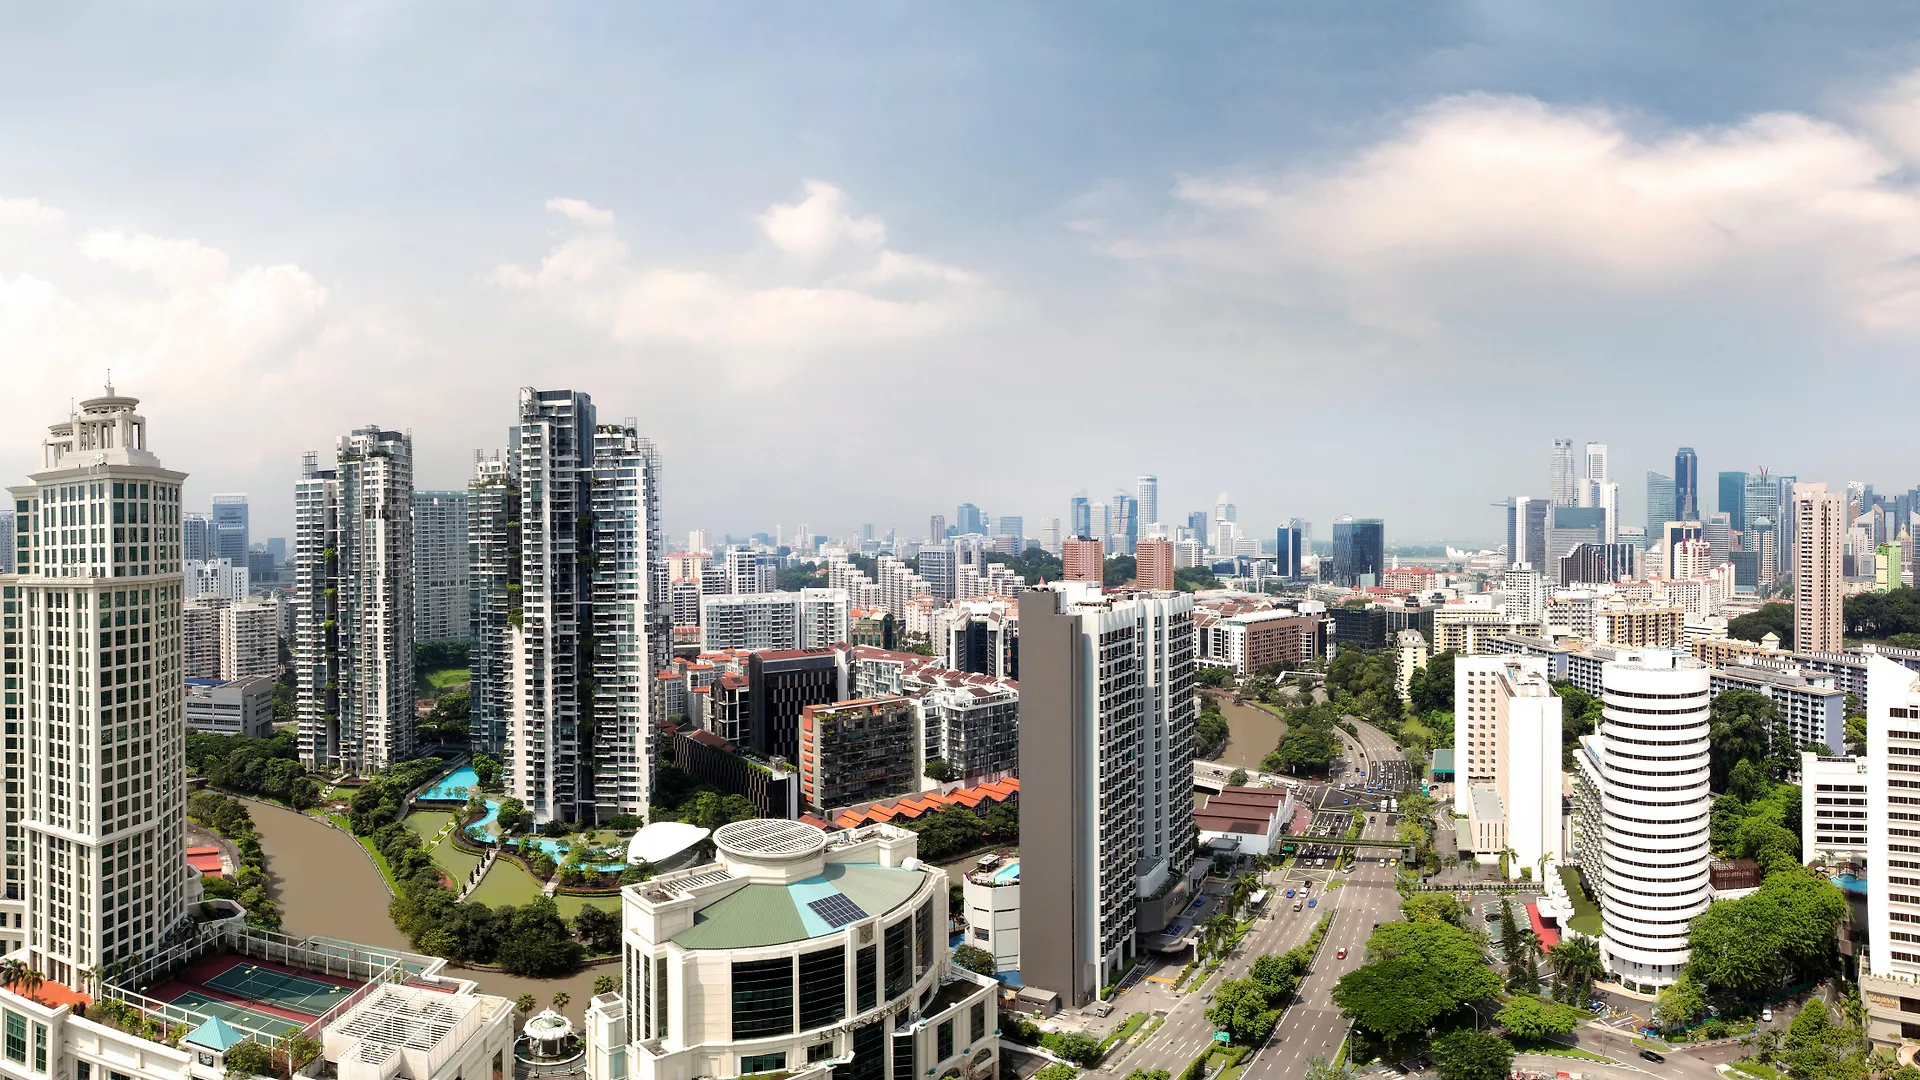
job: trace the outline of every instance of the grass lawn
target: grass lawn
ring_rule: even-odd
[[[614,914],[620,914],[620,901],[617,895],[589,897],[560,894],[554,897],[560,916],[569,922],[585,907],[592,906]]]
[[[1577,869],[1566,865],[1557,868],[1574,908],[1574,914],[1568,921],[1569,929],[1596,938],[1602,934],[1602,923],[1599,909],[1585,893]]]
[[[1565,1045],[1545,1040],[1529,1040],[1511,1039],[1518,1053],[1537,1054],[1568,1057],[1609,1064],[1615,1063],[1613,1059],[1577,1047]]]
[[[1774,1068],[1751,1058],[1743,1058],[1728,1063],[1728,1068],[1734,1072],[1758,1078],[1762,1080],[1785,1080],[1785,1074]]]
[[[425,673],[419,677],[423,685],[429,687],[437,695],[470,683],[470,670],[465,667],[438,670]]]
[[[467,899],[494,907],[505,905],[523,906],[540,895],[542,885],[517,863],[504,857],[496,860],[479,885]]]
[[[409,829],[424,841],[432,841],[438,834],[453,818],[452,813],[441,811],[421,810],[409,814],[404,820]]]

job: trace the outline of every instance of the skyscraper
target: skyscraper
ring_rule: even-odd
[[[1336,518],[1333,528],[1333,568],[1334,584],[1355,588],[1379,585],[1384,567],[1384,527],[1381,519],[1355,519],[1349,516]]]
[[[214,548],[210,557],[233,559],[237,564],[243,564],[251,547],[248,499],[243,493],[213,494],[211,502],[211,519],[214,532]]]
[[[1087,496],[1082,493],[1074,496],[1070,501],[1069,528],[1071,536],[1092,536],[1091,505]]]
[[[511,661],[509,622],[520,606],[520,495],[510,455],[485,457],[476,451],[474,473],[468,485],[468,596],[470,691],[470,740],[474,751],[502,757],[506,744],[512,696],[508,677]]]
[[[184,862],[184,709],[181,550],[181,472],[166,470],[149,446],[147,422],[132,397],[118,396],[111,386],[52,428],[43,445],[43,469],[9,492],[29,531],[17,534],[17,573],[0,579],[0,630],[8,646],[8,689],[3,705],[9,761],[4,818],[8,857],[4,906],[24,925],[26,962],[52,982],[85,986],[88,972],[151,958],[170,935],[189,927],[186,899],[189,869]]]
[[[1507,507],[1507,551],[1509,566],[1526,564],[1550,579],[1554,571],[1548,564],[1547,536],[1552,506],[1549,500],[1537,497],[1518,496],[1509,500]]]
[[[983,515],[978,507],[970,503],[962,503],[957,507],[955,522],[959,534],[987,534]]]
[[[938,543],[944,540],[947,534],[947,524],[944,515],[930,515],[928,534],[928,543]]]
[[[1572,440],[1556,438],[1553,443],[1549,474],[1549,496],[1553,506],[1574,506],[1577,498],[1576,475]]]
[[[1192,768],[1195,713],[1193,666],[1195,646],[1191,596],[1183,594],[1103,594],[1096,585],[1068,582],[1024,592],[1020,597],[1021,777],[1045,777],[1022,794],[1022,819],[1035,823],[1022,831],[1022,982],[1054,991],[1073,1008],[1090,1001],[1139,948],[1138,935],[1164,928],[1138,925],[1139,897],[1160,895],[1163,885],[1180,888],[1194,857]]]
[[[1592,442],[1585,444],[1585,479],[1598,483],[1605,483],[1610,480],[1609,465],[1609,450],[1607,444]]]
[[[1077,537],[1064,540],[1062,557],[1064,578],[1069,581],[1090,582],[1098,586],[1103,580],[1104,559],[1102,542],[1098,538]]]
[[[1845,586],[1842,564],[1842,538],[1845,531],[1843,496],[1829,491],[1824,483],[1796,483],[1793,488],[1792,516],[1795,521],[1792,568],[1794,576],[1795,649],[1804,652],[1840,652],[1843,647],[1843,601]]]
[[[667,664],[671,640],[663,542],[657,519],[658,455],[630,424],[600,424],[590,395],[569,390],[541,390],[521,389],[514,464],[521,494],[521,589],[523,612],[519,627],[511,627],[510,706],[505,764],[505,788],[541,821],[603,819],[620,812],[641,813],[647,806],[652,774],[652,674]]]
[[[1204,543],[1208,542],[1210,534],[1208,524],[1208,517],[1206,511],[1196,511],[1189,513],[1187,519],[1187,528],[1191,538]]]
[[[1159,515],[1157,475],[1139,475],[1136,480],[1136,498],[1138,505],[1139,519],[1143,526],[1164,524]]]
[[[1284,524],[1277,529],[1276,538],[1276,573],[1283,578],[1294,579],[1301,576],[1302,537],[1299,527]]]
[[[212,518],[209,514],[188,513],[183,518],[183,560],[194,562],[201,562],[213,559],[216,542]]]
[[[1136,583],[1143,589],[1171,591],[1175,588],[1173,553],[1173,542],[1164,538],[1153,538],[1140,541],[1136,549]]]
[[[415,638],[416,642],[468,642],[470,630],[469,609],[468,493],[464,491],[415,491],[413,499]]]
[[[1675,520],[1700,520],[1698,492],[1698,465],[1697,456],[1691,447],[1680,447],[1676,454],[1674,479],[1675,491]]]
[[[1113,529],[1114,549],[1116,554],[1133,554],[1140,534],[1140,521],[1137,502],[1134,497],[1123,493],[1116,493],[1114,500],[1114,518]]]
[[[1718,495],[1717,510],[1727,515],[1729,527],[1735,533],[1745,532],[1746,526],[1746,504],[1748,476],[1744,471],[1721,471],[1718,475]]]
[[[1676,507],[1674,479],[1664,474],[1649,471],[1646,475],[1647,507],[1645,528],[1649,537],[1655,536],[1666,522],[1673,520]]]
[[[365,774],[411,757],[416,745],[413,645],[414,602],[411,437],[401,432],[369,427],[356,430],[338,440],[333,471],[319,471],[315,453],[306,455],[296,488],[295,665],[301,756],[311,769]]]

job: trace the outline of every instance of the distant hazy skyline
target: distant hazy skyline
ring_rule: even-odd
[[[0,266],[0,481],[20,483],[49,424],[105,378],[143,399],[164,461],[192,473],[190,504],[229,489],[253,496],[256,536],[288,535],[298,456],[368,422],[414,431],[421,488],[464,487],[473,450],[501,447],[520,385],[583,389],[609,418],[635,417],[664,453],[663,518],[675,535],[894,524],[911,536],[962,501],[1024,516],[1031,534],[1083,487],[1097,500],[1155,472],[1169,524],[1228,491],[1257,535],[1297,515],[1324,541],[1337,514],[1385,518],[1389,542],[1493,543],[1506,496],[1544,493],[1552,438],[1609,442],[1624,522],[1641,520],[1645,471],[1670,472],[1676,445],[1695,446],[1706,507],[1723,468],[1904,489],[1920,479],[1920,434],[1909,420],[1920,377],[1920,11],[1848,3],[1730,14],[1725,5],[1484,3],[1251,7],[716,4],[539,8],[498,5],[53,5],[0,16]]]

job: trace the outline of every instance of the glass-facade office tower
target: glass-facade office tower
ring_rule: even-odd
[[[1748,477],[1744,471],[1723,471],[1718,474],[1718,496],[1717,511],[1727,515],[1729,528],[1736,533],[1746,530],[1746,501]]]
[[[1276,572],[1284,578],[1295,579],[1301,576],[1301,546],[1302,540],[1300,528],[1290,526],[1279,526],[1276,535]]]
[[[1136,480],[1136,496],[1139,519],[1143,525],[1158,525],[1163,523],[1159,515],[1157,475],[1139,475]]]
[[[7,686],[3,708],[8,763],[4,823],[8,853],[3,909],[23,924],[27,963],[53,982],[82,987],[91,973],[152,958],[166,938],[190,926],[185,898],[190,870],[184,860],[184,720],[181,472],[166,470],[149,446],[147,422],[133,397],[118,396],[111,386],[52,428],[43,445],[42,469],[11,491],[17,573],[0,578],[0,640],[4,640]]]
[[[1666,475],[1650,471],[1646,475],[1647,502],[1646,531],[1649,537],[1655,536],[1667,521],[1675,520],[1673,515],[1676,505],[1674,479]]]
[[[1691,447],[1680,447],[1676,454],[1674,479],[1675,491],[1675,511],[1673,520],[1699,520],[1698,463],[1697,456]]]
[[[210,516],[214,533],[212,558],[230,558],[238,564],[243,564],[250,549],[249,510],[246,494],[238,493],[212,495]]]
[[[1379,585],[1384,565],[1384,527],[1381,519],[1359,519],[1343,516],[1336,519],[1333,528],[1333,566],[1334,584],[1355,588]]]

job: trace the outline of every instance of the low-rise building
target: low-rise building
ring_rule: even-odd
[[[989,854],[981,858],[975,868],[967,874],[963,885],[964,913],[966,921],[965,942],[993,954],[996,972],[1017,972],[1020,965],[1019,939],[1020,919],[1019,861],[1017,855]]]
[[[817,812],[825,813],[839,807],[904,794],[917,789],[924,756],[919,715],[912,701],[897,696],[804,706],[799,721],[799,768],[802,800]]]
[[[1781,670],[1753,665],[1738,664],[1711,668],[1710,674],[1712,694],[1716,697],[1730,690],[1745,690],[1769,698],[1785,721],[1796,745],[1822,744],[1835,753],[1845,750],[1845,693],[1838,689],[1832,676],[1816,674],[1810,678],[1798,670]]]
[[[1802,857],[1808,861],[1823,860],[1831,868],[1849,864],[1864,864],[1868,849],[1868,759],[1864,757],[1826,756],[1802,751],[1800,761]]]
[[[991,1080],[998,1072],[997,981],[953,966],[947,938],[948,880],[944,871],[917,859],[915,834],[885,824],[833,834],[797,822],[756,820],[723,825],[712,837],[719,860],[623,889],[623,989],[591,999],[584,1024],[588,1076],[637,1080],[723,1080],[755,1073],[783,1073],[792,1080],[911,1080],[925,1076]]]
[[[1204,845],[1227,840],[1237,854],[1254,857],[1272,854],[1294,812],[1294,801],[1291,789],[1227,786],[1220,794],[1211,796],[1204,807],[1196,809],[1194,819],[1199,839]]]
[[[186,727],[191,731],[269,739],[274,733],[273,677],[251,676],[232,680],[188,677],[185,681],[184,711]]]
[[[1418,630],[1402,630],[1396,636],[1396,681],[1402,701],[1408,699],[1412,680],[1415,672],[1425,667],[1429,657],[1427,640]]]

